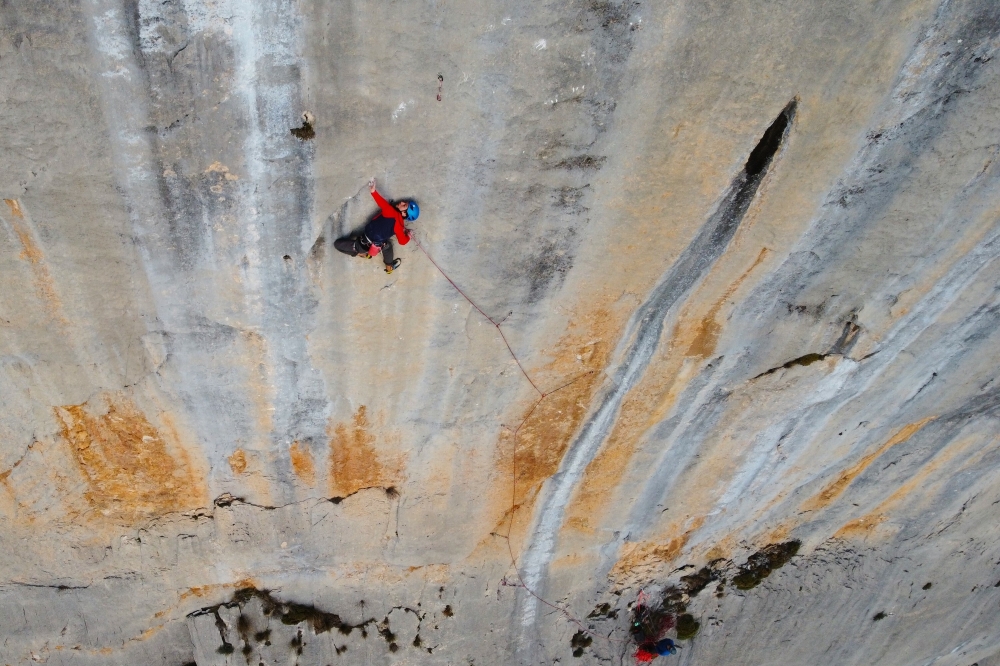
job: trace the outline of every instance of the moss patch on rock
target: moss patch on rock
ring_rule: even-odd
[[[787,542],[769,545],[750,556],[745,564],[740,567],[740,571],[732,580],[733,585],[739,590],[748,590],[755,587],[774,571],[786,564],[799,550],[801,543],[798,539]]]

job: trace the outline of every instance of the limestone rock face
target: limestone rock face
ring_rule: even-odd
[[[637,640],[667,636],[678,640],[680,664],[1000,665],[1000,535],[995,524],[1000,494],[1000,333],[1000,9],[994,0],[744,1],[563,0],[559,2],[240,0],[5,0],[0,10],[0,664],[132,665],[633,663]],[[365,185],[373,175],[386,198],[418,200],[422,211],[396,271],[336,252],[332,242],[361,228],[376,209]]]

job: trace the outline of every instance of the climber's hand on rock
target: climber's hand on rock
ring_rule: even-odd
[[[374,193],[376,189],[376,179],[373,177],[369,180],[368,185],[371,193]]]

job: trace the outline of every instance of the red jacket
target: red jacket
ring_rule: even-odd
[[[400,245],[404,245],[408,243],[410,238],[405,228],[402,214],[392,205],[381,196],[377,191],[373,191],[372,196],[379,207],[383,217],[394,220],[393,231]],[[369,251],[370,256],[375,256],[380,250],[373,245]]]

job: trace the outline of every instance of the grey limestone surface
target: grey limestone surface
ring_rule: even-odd
[[[251,0],[0,0],[0,665],[633,664],[636,609],[664,605],[678,625],[653,632],[679,639],[678,664],[1000,665],[1000,447],[1000,161],[1000,8],[994,0],[562,0],[558,2]],[[359,229],[376,210],[365,183],[373,176],[385,197],[420,202],[413,242],[395,246],[399,270],[336,252],[333,242]]]

